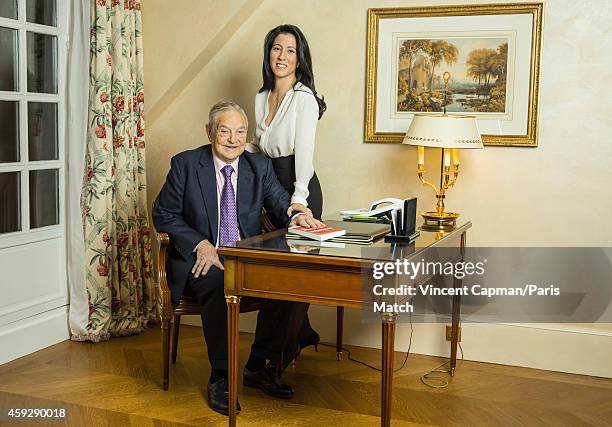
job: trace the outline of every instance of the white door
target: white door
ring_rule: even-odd
[[[64,99],[66,52],[66,0],[0,0],[0,363],[7,361],[67,338],[66,317],[67,294],[65,236],[65,196],[64,127],[65,105]]]

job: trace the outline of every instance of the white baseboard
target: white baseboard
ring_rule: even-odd
[[[68,306],[64,306],[4,325],[0,327],[0,364],[2,364],[37,351],[54,344],[69,339],[68,318]]]
[[[486,324],[464,323],[462,327],[462,345],[465,360],[477,361],[602,377],[612,378],[612,365],[609,358],[612,353],[612,329],[589,328],[588,326],[537,324]],[[449,357],[451,345],[445,339],[445,324],[413,323],[412,353]],[[373,348],[381,348],[381,325],[362,323],[360,313],[353,310],[345,309],[344,343]],[[321,335],[323,341],[335,342],[335,309],[327,307],[311,306],[310,313],[311,322]],[[395,351],[407,351],[410,335],[410,323],[398,323],[396,330]]]
[[[603,377],[612,378],[612,365],[609,358],[612,353],[612,330],[601,330],[583,326],[539,324],[486,324],[464,323],[462,327],[462,345],[465,360],[476,361]],[[445,339],[445,324],[413,323],[413,332],[411,353],[448,357],[450,353],[450,344]],[[344,344],[375,348],[381,348],[381,324],[362,323],[360,313],[346,308],[345,315],[343,340]],[[309,312],[312,325],[320,334],[323,342],[336,342],[336,309],[312,305]],[[406,323],[398,323],[396,330],[395,351],[404,352],[408,349],[410,337],[410,325]],[[247,313],[240,316],[240,331],[254,332],[256,321],[256,313]],[[201,326],[200,316],[185,316],[181,323],[197,326]]]
[[[556,329],[534,325],[480,324],[463,324],[463,348],[466,354],[466,359],[480,361],[594,376],[612,378],[612,368],[609,357],[612,353],[612,336],[604,331],[590,330],[586,327],[582,330],[571,328],[561,325]]]

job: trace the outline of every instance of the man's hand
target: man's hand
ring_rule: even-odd
[[[196,247],[197,259],[191,271],[195,278],[198,278],[200,275],[205,276],[208,272],[211,266],[216,265],[219,269],[224,270],[223,266],[219,259],[216,249],[208,240],[202,240]]]
[[[289,225],[290,227],[297,225],[307,228],[324,226],[325,224],[318,220],[313,217],[312,214],[305,214],[300,215],[293,219]]]
[[[294,213],[301,212],[305,214],[310,214],[312,217],[312,211],[301,203],[294,203],[289,206],[287,213],[288,217],[291,217]]]

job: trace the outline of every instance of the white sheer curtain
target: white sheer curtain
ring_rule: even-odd
[[[70,295],[69,324],[72,336],[87,334],[88,312],[88,299],[85,282],[85,250],[81,201],[85,165],[84,158],[87,134],[90,36],[90,5],[88,0],[75,0],[69,2],[70,12],[69,45],[67,75],[67,153],[67,210],[66,229],[68,272]]]

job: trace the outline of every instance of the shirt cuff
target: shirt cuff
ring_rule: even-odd
[[[306,207],[308,207],[308,203],[306,199],[303,197],[294,194],[291,199],[291,204],[296,203],[298,203],[303,205]]]
[[[298,216],[303,215],[305,214],[303,212],[299,212],[295,214],[291,217],[291,222],[295,220]]]

